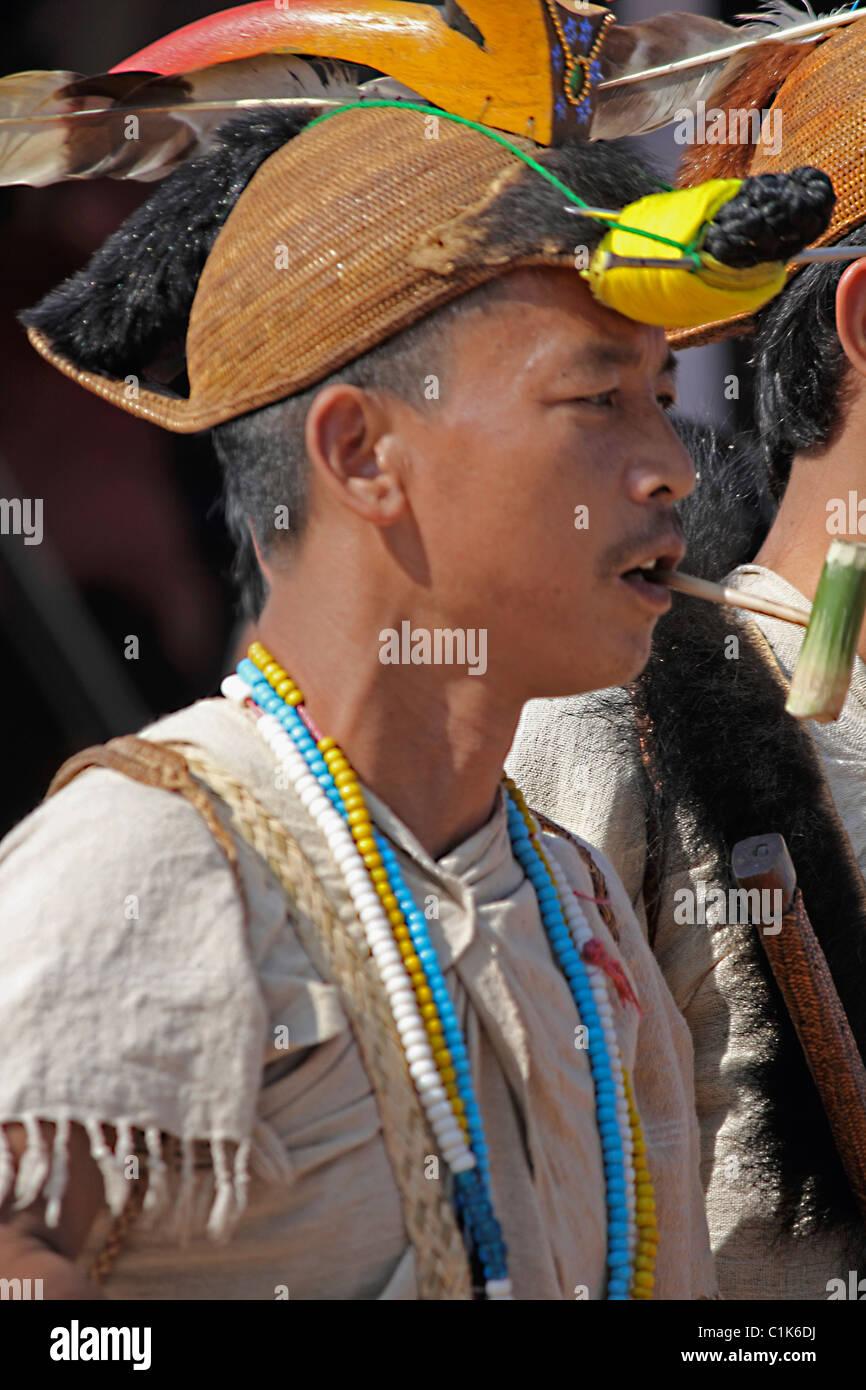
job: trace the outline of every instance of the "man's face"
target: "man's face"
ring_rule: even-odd
[[[678,562],[683,550],[672,505],[694,487],[694,468],[665,415],[674,398],[671,360],[662,330],[637,324],[599,305],[579,276],[567,270],[513,271],[500,282],[505,293],[456,319],[448,350],[448,373],[440,403],[424,413],[406,408],[398,427],[407,450],[409,499],[429,569],[430,592],[444,626],[487,629],[488,676],[522,698],[574,693],[629,681],[647,664],[654,624],[670,603],[667,589],[625,572],[654,559],[667,566]]]

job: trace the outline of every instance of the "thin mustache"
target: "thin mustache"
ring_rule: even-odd
[[[684,550],[686,545],[686,539],[682,529],[677,521],[665,525],[663,529],[658,528],[616,543],[602,560],[600,572],[603,577],[619,576],[632,560],[649,553]]]

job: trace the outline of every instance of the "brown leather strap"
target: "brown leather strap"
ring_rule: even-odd
[[[805,1056],[827,1114],[837,1148],[855,1198],[866,1220],[866,1072],[822,951],[812,929],[799,889],[784,915],[779,934],[761,934],[761,940],[802,1045]]]
[[[430,1179],[427,1162],[438,1150],[412,1077],[387,994],[372,957],[360,921],[348,926],[327,894],[314,864],[284,823],[259,800],[249,786],[212,761],[202,750],[190,748],[187,755],[191,772],[208,786],[231,812],[233,828],[269,867],[292,905],[293,927],[301,946],[321,978],[337,988],[342,1008],[349,1022],[379,1111],[383,1142],[402,1204],[405,1227],[414,1248],[418,1295],[421,1300],[470,1299],[473,1295],[470,1266],[446,1182]]]
[[[122,1210],[113,1220],[102,1246],[95,1256],[88,1270],[88,1278],[97,1285],[102,1285],[110,1272],[127,1241],[129,1233],[142,1210],[147,1191],[147,1184],[144,1174],[131,1185],[131,1192]]]

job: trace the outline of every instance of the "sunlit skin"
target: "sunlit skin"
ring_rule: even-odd
[[[858,533],[828,535],[826,502],[832,498],[847,501],[850,490],[866,498],[866,464],[864,460],[864,440],[866,436],[866,262],[857,259],[840,277],[836,298],[836,327],[847,362],[848,378],[842,404],[842,423],[835,436],[825,448],[795,455],[788,484],[776,518],[755,562],[774,570],[812,602],[831,540],[837,538],[865,542],[866,536]],[[858,654],[866,661],[866,629],[860,635]]]
[[[257,634],[303,689],[313,720],[343,747],[364,783],[386,802],[434,856],[443,853],[488,820],[523,702],[535,696],[577,693],[627,681],[646,665],[654,625],[667,598],[650,602],[620,577],[625,569],[656,555],[673,564],[682,556],[672,505],[694,486],[694,469],[665,415],[675,396],[664,332],[634,323],[598,305],[581,279],[565,269],[513,271],[507,278],[506,297],[484,304],[454,323],[441,401],[416,408],[390,395],[337,384],[317,394],[306,419],[306,444],[312,467],[310,517],[300,545],[263,560],[271,591]],[[379,633],[408,619],[414,628],[485,628],[488,669],[482,677],[454,665],[382,665]],[[575,506],[589,507],[589,529],[575,530]]]

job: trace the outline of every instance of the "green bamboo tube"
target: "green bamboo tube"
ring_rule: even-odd
[[[818,586],[803,644],[793,676],[785,709],[797,718],[828,722],[836,720],[841,713],[849,686],[866,603],[866,544],[835,539],[830,545]]]

